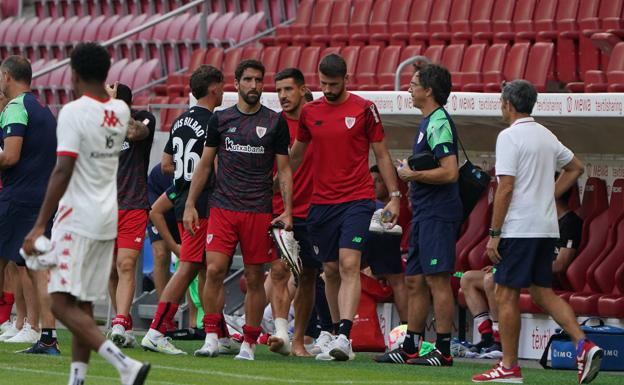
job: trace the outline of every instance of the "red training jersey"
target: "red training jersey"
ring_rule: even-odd
[[[373,182],[369,172],[368,160],[370,144],[384,140],[384,132],[379,113],[374,103],[350,93],[348,99],[340,105],[329,104],[324,97],[308,103],[304,105],[301,113],[297,138],[300,142],[313,143],[314,147],[311,166],[314,170],[314,187],[311,204],[336,204],[365,199],[375,199]]]
[[[300,166],[293,175],[293,195],[292,199],[293,209],[293,217],[302,218],[306,218],[307,216],[313,189],[312,164],[312,152],[309,147]],[[299,121],[288,118],[284,113],[283,115],[288,125],[290,136],[290,146],[293,145],[299,125]],[[273,208],[274,214],[279,215],[284,211],[283,199],[278,191],[273,198]]]

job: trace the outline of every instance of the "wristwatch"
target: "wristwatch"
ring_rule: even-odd
[[[501,236],[502,232],[500,229],[496,230],[497,229],[490,228],[489,231],[489,236],[494,238],[499,237]]]
[[[389,195],[391,198],[398,197],[396,198],[401,198],[402,196],[401,192],[399,191],[392,191],[394,192],[390,192]]]

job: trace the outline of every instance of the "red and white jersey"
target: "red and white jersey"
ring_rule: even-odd
[[[57,155],[75,157],[77,161],[68,187],[60,202],[54,225],[55,229],[65,229],[95,240],[109,240],[117,237],[117,173],[120,151],[127,133],[130,111],[128,107],[123,101],[114,99],[103,100],[85,95],[80,98],[65,105],[59,113],[57,132]]]
[[[384,139],[384,131],[378,111],[374,103],[354,94],[350,94],[346,101],[338,105],[328,103],[324,97],[315,100],[304,105],[300,117],[297,138],[300,142],[310,143],[314,146],[311,167],[313,173],[314,189],[311,204],[336,204],[365,199],[375,200],[373,183],[369,170],[368,157],[371,143],[380,142]]]

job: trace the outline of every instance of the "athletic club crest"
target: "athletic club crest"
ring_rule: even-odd
[[[206,243],[209,244],[210,244],[213,239],[213,234],[208,234],[206,239]]]
[[[345,117],[345,124],[348,129],[351,129],[354,125],[356,121],[356,118],[354,117]]]
[[[262,138],[266,133],[268,128],[260,126],[256,126],[256,132],[259,138]]]

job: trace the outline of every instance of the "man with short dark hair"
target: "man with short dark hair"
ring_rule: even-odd
[[[312,190],[311,152],[308,152],[302,164],[293,175],[293,225],[294,239],[299,245],[299,253],[302,263],[302,272],[298,280],[294,299],[295,319],[295,326],[291,351],[294,356],[310,356],[304,345],[304,337],[314,304],[316,277],[321,264],[314,257],[311,243],[306,224]],[[305,83],[304,75],[297,68],[288,68],[276,74],[275,78],[277,95],[282,109],[282,114],[288,125],[291,145],[294,141],[299,124],[299,119],[302,107],[306,102],[307,89]],[[280,314],[275,311],[276,317],[281,316],[282,320],[275,319],[276,328],[281,323],[281,335],[275,334],[279,339],[288,339],[288,325],[287,318],[290,302],[287,291],[288,273],[282,284],[282,288],[274,284],[272,292],[274,296],[280,292],[285,296],[285,303],[272,302],[274,309],[281,305]],[[285,210],[280,193],[276,192],[273,198],[273,210],[275,215],[279,215]],[[284,263],[277,263],[278,269],[285,269]],[[269,345],[273,340],[269,339]]]
[[[244,60],[237,67],[235,73],[235,85],[238,91],[238,101],[236,105],[214,114],[209,124],[203,153],[193,177],[184,215],[184,226],[187,231],[194,232],[198,219],[195,202],[213,169],[213,163],[218,153],[215,188],[209,199],[211,209],[206,240],[206,259],[208,264],[203,296],[205,309],[204,326],[206,333],[205,343],[194,355],[212,357],[218,355],[218,341],[223,332],[222,299],[216,301],[224,290],[223,283],[236,246],[240,241],[247,287],[245,302],[245,317],[246,323],[243,327],[244,341],[235,360],[254,360],[256,343],[261,331],[260,325],[266,300],[263,264],[275,262],[277,256],[267,230],[272,226],[280,224],[287,231],[292,229],[292,177],[288,156],[289,134],[287,125],[283,117],[260,103],[265,71],[264,65],[256,60]],[[284,212],[274,219],[272,213],[272,173],[276,162],[280,189],[284,203]]]
[[[497,269],[494,274],[503,356],[499,364],[484,373],[472,377],[473,382],[511,382],[522,383],[523,379],[518,362],[518,339],[520,331],[520,311],[518,303],[521,288],[528,288],[533,302],[539,306],[563,328],[577,346],[578,382],[582,384],[591,382],[598,374],[604,351],[587,339],[578,324],[572,308],[552,290],[553,251],[559,236],[555,199],[570,189],[584,171],[584,165],[548,129],[536,122],[530,115],[537,100],[537,92],[532,84],[524,80],[515,80],[504,85],[501,96],[501,108],[503,120],[510,125],[498,135],[496,146],[496,171],[499,183],[496,191],[489,239],[485,250]],[[560,167],[562,173],[554,184],[553,175]]]
[[[412,77],[409,90],[414,107],[420,108],[423,116],[413,147],[413,155],[431,154],[439,166],[428,170],[411,170],[404,159],[399,166],[398,173],[403,181],[410,182],[411,201],[413,210],[412,228],[406,273],[406,281],[408,289],[408,329],[403,346],[393,351],[376,357],[377,362],[402,363],[429,366],[451,366],[453,362],[450,351],[450,343],[454,311],[454,301],[450,280],[455,265],[455,245],[462,218],[462,208],[458,185],[457,133],[452,119],[444,108],[451,90],[451,75],[447,69],[438,65],[424,65]],[[419,356],[420,345],[424,339],[425,325],[432,296],[433,300],[436,329],[436,349],[423,356]]]
[[[36,272],[25,268],[25,260],[19,255],[19,249],[23,239],[34,224],[37,213],[42,204],[46,188],[55,160],[56,134],[56,120],[49,109],[41,105],[30,89],[32,74],[31,66],[26,58],[19,56],[8,56],[0,66],[0,89],[9,100],[0,117],[3,150],[0,154],[0,169],[2,176],[2,188],[0,192],[0,266],[0,294],[3,287],[5,267],[9,260],[17,264],[20,275],[15,278],[22,287],[27,308],[28,320],[17,334],[11,337],[3,335],[5,342],[13,343],[30,343],[35,345],[22,352],[56,355],[60,354],[56,337],[55,320],[50,309],[50,299],[46,289],[48,277],[47,271]],[[39,324],[40,320],[42,325],[41,336]],[[3,299],[10,299],[2,294]],[[35,292],[29,291],[30,286]]]
[[[138,257],[143,245],[148,218],[149,203],[147,193],[147,175],[151,148],[155,132],[156,119],[149,111],[131,110],[131,118],[129,122],[127,137],[122,145],[117,176],[118,210],[118,232],[112,270],[109,282],[109,290],[113,307],[117,314],[112,321],[112,328],[110,334],[110,339],[120,347],[134,347],[136,343],[132,330],[133,326],[132,318],[130,313],[135,291],[137,262]],[[128,107],[132,108],[132,91],[128,86],[116,82],[109,89],[110,96],[124,101]]]
[[[72,359],[69,384],[84,384],[91,350],[96,351],[118,370],[122,385],[143,385],[151,366],[126,357],[111,341],[105,339],[93,319],[93,302],[105,298],[108,278],[112,263],[117,227],[117,201],[116,178],[120,148],[127,133],[130,111],[124,102],[109,98],[104,84],[110,67],[110,56],[105,48],[95,43],[81,43],[74,47],[71,56],[72,86],[79,99],[65,105],[59,113],[57,159],[41,209],[33,228],[26,237],[22,246],[30,264],[43,268],[50,268],[50,280],[48,284],[54,315],[72,332]],[[42,238],[47,224],[58,206],[50,245],[41,246],[47,242]]]
[[[192,177],[196,171],[204,144],[209,122],[215,108],[221,105],[223,96],[223,75],[221,71],[212,66],[202,65],[191,75],[190,84],[193,96],[197,99],[197,104],[181,115],[174,121],[163,156],[164,167],[173,160],[174,166],[174,187],[166,192],[155,202],[153,211],[158,212],[158,216],[151,215],[166,241],[171,238],[164,224],[164,215],[157,209],[166,204],[173,204],[182,240],[180,251],[180,263],[175,273],[166,286],[162,294],[149,330],[141,342],[142,347],[151,351],[174,355],[187,354],[176,347],[165,336],[167,326],[171,324],[178,308],[178,303],[184,296],[189,285],[205,267],[205,257],[204,252],[209,213],[207,199],[211,192],[212,182],[205,186],[196,205],[199,214],[198,225],[194,230],[194,234],[184,231],[182,227],[183,215]],[[229,339],[226,335],[219,343],[222,349],[229,344]]]
[[[379,114],[374,103],[348,92],[345,87],[348,80],[346,63],[340,55],[330,54],[322,59],[318,67],[320,83],[324,96],[305,105],[301,113],[297,139],[293,145],[291,154],[293,169],[297,169],[304,159],[308,145],[312,143],[312,167],[314,171],[314,188],[307,220],[307,227],[311,237],[316,258],[323,263],[326,293],[337,337],[327,341],[316,359],[345,361],[355,358],[349,338],[361,291],[360,274],[361,257],[368,235],[368,228],[375,208],[373,183],[368,170],[369,148],[373,149],[381,173],[390,192],[391,199],[384,209],[391,227],[395,224],[399,213],[399,200],[401,195],[398,189],[396,174],[384,139],[385,135]]]

